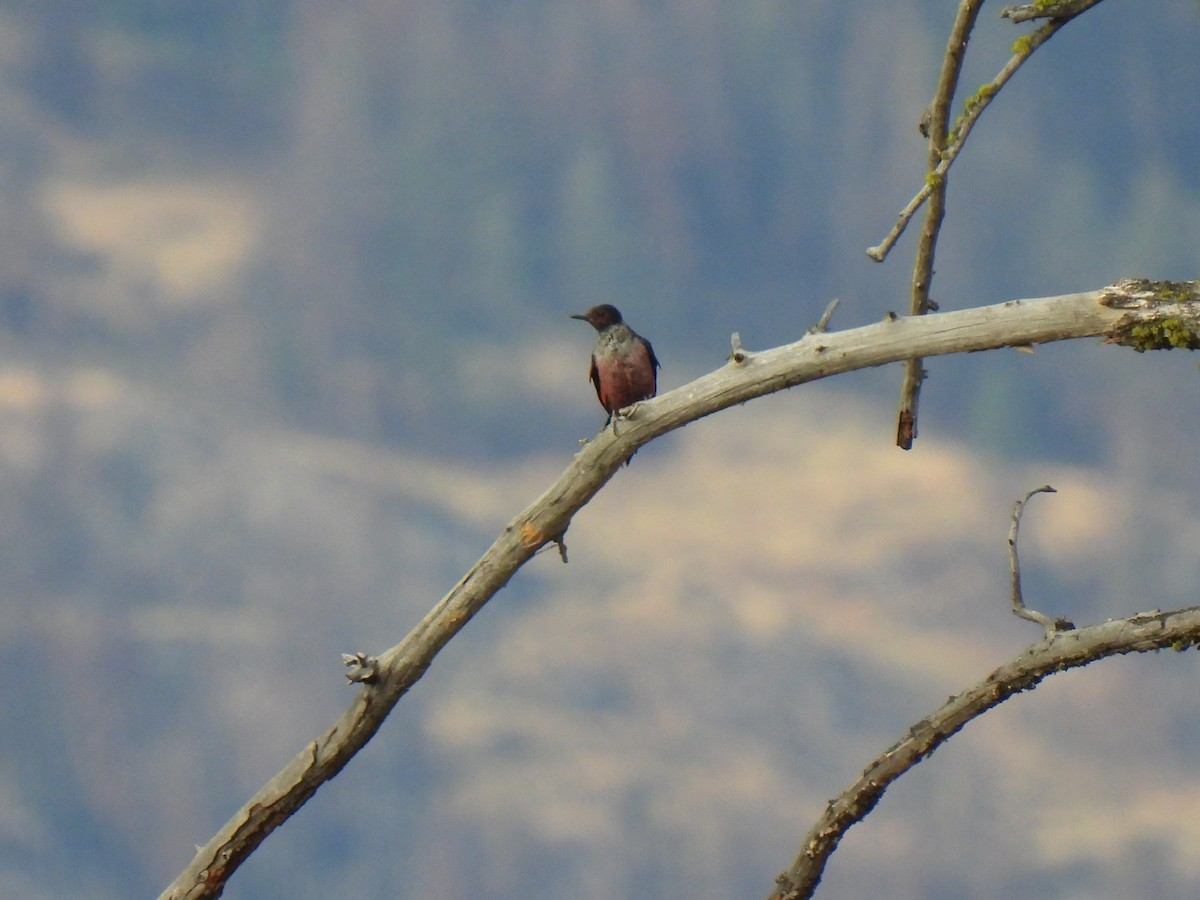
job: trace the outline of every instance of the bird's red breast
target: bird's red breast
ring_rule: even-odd
[[[639,337],[634,340],[629,347],[621,352],[610,352],[599,355],[593,355],[590,375],[601,403],[607,412],[612,413],[639,401],[651,398],[656,394],[656,374],[657,362],[648,343]]]

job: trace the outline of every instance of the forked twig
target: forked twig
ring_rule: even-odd
[[[866,253],[872,259],[880,262],[885,259],[917,212],[929,198],[933,190],[933,182],[944,178],[961,151],[965,140],[988,105],[1030,56],[1071,19],[1102,0],[1077,1],[1071,5],[1079,8],[1068,17],[1054,18],[1036,30],[1018,39],[1014,44],[1013,55],[992,80],[983,85],[965,102],[963,111],[953,130],[942,158],[926,177],[926,182],[900,212],[893,227],[880,243],[867,249]],[[1013,17],[1013,21],[1024,21],[1031,16],[1020,18]]]
[[[881,244],[868,249],[868,255],[879,262],[885,258],[920,207],[927,203],[925,225],[920,236],[912,280],[910,314],[921,315],[937,308],[930,298],[930,285],[934,270],[934,255],[944,215],[948,173],[979,117],[995,95],[1011,78],[1029,56],[1072,18],[1101,0],[1078,0],[1062,17],[1052,19],[1035,31],[1018,39],[1014,44],[1012,57],[993,80],[976,91],[964,104],[964,111],[952,129],[948,125],[949,111],[961,71],[962,59],[983,0],[962,0],[951,33],[934,99],[920,127],[929,139],[928,170],[924,186],[902,211],[894,226]],[[912,358],[906,362],[897,419],[897,445],[908,450],[917,436],[917,414],[921,387],[926,373],[921,358]]]

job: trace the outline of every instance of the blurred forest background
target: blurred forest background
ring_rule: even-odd
[[[915,129],[932,91],[955,3],[752,0],[229,0],[225,2],[0,0],[0,624],[0,896],[109,899],[156,895],[244,799],[348,703],[338,654],[394,644],[604,421],[585,376],[592,332],[566,316],[611,301],[657,348],[664,391],[722,364],[735,329],[751,349],[796,340],[835,296],[839,329],[906,309],[912,235],[880,266],[865,257],[922,182],[925,145]],[[226,897],[646,898],[763,896],[821,806],[912,721],[1038,635],[1009,617],[1003,541],[1012,499],[1048,480],[1062,491],[1030,508],[1029,571],[1049,612],[1086,620],[1197,602],[1200,544],[1196,357],[1148,355],[1078,344],[931,361],[916,450],[892,448],[899,368],[857,374],[713,417],[649,447],[583,512],[567,537],[572,564],[538,558],[445,653],[368,750],[263,847],[232,882]],[[972,727],[889,795],[836,856],[821,897],[1183,897],[1199,890],[1196,663],[1188,656],[1113,662],[1060,679]],[[946,309],[1098,288],[1121,276],[1200,276],[1200,6],[1107,2],[1073,22],[1038,53],[987,113],[954,171],[933,296]],[[968,56],[963,92],[993,77],[1024,30],[1002,20],[987,6]]]

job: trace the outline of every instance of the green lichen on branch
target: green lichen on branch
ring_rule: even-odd
[[[1200,647],[1200,636],[1194,635],[1181,638],[1171,644],[1171,650],[1178,652],[1182,652]]]
[[[1109,308],[1130,310],[1131,314],[1109,333],[1107,342],[1131,347],[1137,351],[1173,349],[1200,350],[1200,282],[1190,281],[1173,282],[1142,279],[1126,279],[1118,282],[1100,301]]]
[[[1200,304],[1200,281],[1167,281],[1144,279],[1127,278],[1122,279],[1101,292],[1101,304],[1116,309],[1151,309],[1170,304]]]
[[[1020,6],[1003,8],[1000,14],[1002,18],[1007,18],[1016,23],[1037,19],[1054,19],[1065,20],[1075,17],[1101,0],[1035,0],[1035,2]]]
[[[957,143],[964,123],[973,118],[978,114],[980,107],[985,106],[1000,88],[994,83],[990,82],[982,85],[964,102],[964,108],[962,114],[958,116],[947,138],[947,146],[952,146]]]
[[[1159,281],[1144,279],[1137,279],[1127,282],[1130,290],[1152,294],[1154,299],[1160,303],[1180,303],[1200,301],[1200,282],[1190,281]]]
[[[1033,38],[1032,34],[1026,34],[1015,39],[1011,47],[1011,51],[1014,56],[1023,57],[1027,56],[1032,52],[1033,46]]]
[[[1160,321],[1144,322],[1130,327],[1122,339],[1116,342],[1128,346],[1139,352],[1150,350],[1186,349],[1191,350],[1200,349],[1200,338],[1177,317],[1171,317]]]

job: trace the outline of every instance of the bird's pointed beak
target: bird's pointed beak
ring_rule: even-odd
[[[589,321],[588,315],[584,314],[571,314],[570,318],[586,321]]]

